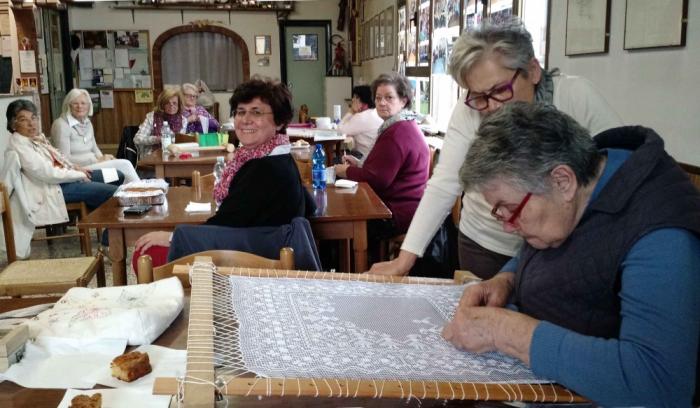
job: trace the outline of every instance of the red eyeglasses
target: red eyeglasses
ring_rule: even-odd
[[[502,208],[501,204],[497,204],[491,209],[491,214],[494,218],[500,222],[504,222],[511,225],[515,225],[515,223],[519,217],[523,209],[529,200],[532,195],[529,191],[511,214],[509,218],[506,219],[506,217],[500,213]]]

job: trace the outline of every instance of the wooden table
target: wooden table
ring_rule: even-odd
[[[294,142],[298,140],[304,140],[311,144],[322,144],[326,155],[326,166],[331,166],[334,164],[333,160],[337,157],[343,157],[342,144],[346,138],[345,135],[333,130],[325,130],[306,128],[288,128],[287,131],[288,136],[291,142]]]
[[[314,191],[307,184],[307,188],[314,196],[317,206],[316,215],[309,219],[315,238],[319,240],[343,240],[345,248],[341,252],[341,261],[344,271],[350,271],[350,260],[347,256],[351,240],[353,244],[355,266],[354,271],[360,273],[368,270],[367,253],[368,242],[367,235],[367,221],[374,219],[387,219],[392,217],[391,212],[367,183],[359,183],[357,187],[352,189],[341,189],[334,186],[328,186],[325,192]]]
[[[141,216],[126,216],[122,213],[125,207],[120,207],[116,198],[111,198],[78,223],[80,228],[107,228],[109,236],[109,256],[112,262],[112,270],[114,286],[126,285],[126,246],[132,246],[141,235],[153,231],[170,231],[180,224],[202,224],[213,215],[214,204],[211,192],[197,193],[192,187],[172,187],[167,194],[167,201],[162,205],[156,205],[147,213]],[[319,211],[310,220],[315,239],[352,240],[354,244],[355,272],[367,271],[367,221],[373,219],[391,218],[391,212],[367,183],[360,183],[357,188],[349,190],[337,189],[333,186],[329,186],[325,193],[316,195]],[[212,213],[186,213],[184,209],[190,201],[204,202],[208,201],[212,202]],[[344,260],[347,268],[349,260]]]
[[[161,149],[158,149],[138,160],[138,166],[154,166],[157,178],[173,177],[190,178],[193,170],[198,170],[202,175],[212,173],[217,156],[224,156],[227,161],[232,160],[233,153],[229,153],[223,150],[202,150],[198,152],[189,152],[197,156],[185,159],[180,159],[179,156],[170,155],[164,159]]]

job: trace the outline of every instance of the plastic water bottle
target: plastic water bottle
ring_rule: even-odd
[[[174,134],[172,130],[171,130],[167,121],[163,121],[163,126],[161,130],[161,143],[163,156],[165,157],[169,156],[168,146],[174,141]]]
[[[315,190],[325,190],[326,186],[326,180],[325,161],[326,163],[325,153],[323,149],[323,145],[321,143],[317,143],[312,157],[312,185]]]
[[[216,162],[214,166],[213,172],[216,184],[218,184],[222,177],[225,167],[225,163],[224,156],[217,156]]]

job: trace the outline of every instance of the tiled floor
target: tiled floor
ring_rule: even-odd
[[[78,238],[67,238],[65,239],[57,239],[49,241],[32,241],[31,246],[31,254],[29,259],[39,259],[62,258],[82,256]],[[110,261],[106,256],[104,261],[107,286],[112,286],[112,266]],[[93,256],[99,247],[95,231],[91,230],[92,244]],[[136,284],[136,278],[132,271],[130,266],[128,266],[127,280],[129,284]],[[0,271],[7,266],[7,258],[5,252],[0,252]],[[127,255],[127,260],[130,261],[133,252],[133,248],[128,248]],[[44,235],[44,230],[40,229],[35,232],[35,237],[40,237]],[[94,277],[89,286],[96,287],[96,280]],[[68,231],[72,231],[73,227],[68,227]]]

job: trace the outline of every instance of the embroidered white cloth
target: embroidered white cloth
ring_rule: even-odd
[[[383,284],[360,282],[294,279],[253,278],[230,276],[231,302],[239,323],[240,354],[246,369],[262,377],[432,380],[466,382],[517,382],[526,383],[549,382],[538,378],[520,361],[498,353],[477,354],[459,351],[441,337],[441,329],[453,315],[464,287],[409,284]]]
[[[182,310],[184,302],[184,291],[178,278],[174,277],[147,284],[98,288],[94,289],[78,287],[70,289],[52,308],[41,313],[34,319],[28,322],[31,337],[46,336],[86,339],[126,339],[129,345],[150,344],[169,326]]]

